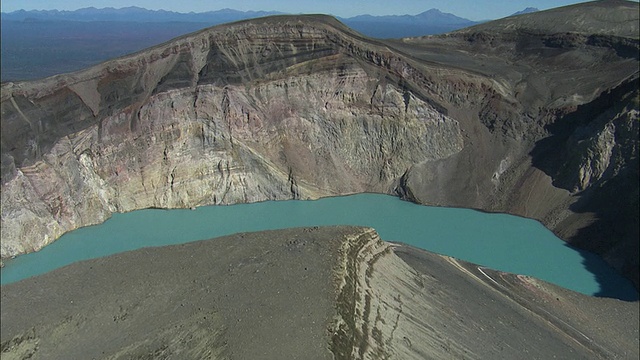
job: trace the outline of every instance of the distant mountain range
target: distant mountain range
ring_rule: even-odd
[[[1,14],[2,21],[80,21],[84,22],[99,21],[138,22],[190,22],[205,23],[211,26],[223,23],[285,13],[273,11],[241,11],[229,9],[197,13],[184,13],[162,10],[150,10],[133,6],[118,9],[110,7],[100,9],[93,7],[84,8],[72,11],[48,10],[21,10]],[[417,36],[447,32],[477,24],[477,22],[435,9],[431,9],[416,15],[395,15],[381,16],[363,15],[347,18],[338,18],[345,24],[366,35],[376,37],[387,38]],[[528,8],[515,14],[538,11],[534,8]]]
[[[220,23],[279,14],[284,13],[272,11],[240,11],[231,9],[227,9],[198,13],[184,13],[162,10],[150,10],[133,6],[118,9],[110,7],[100,9],[93,7],[84,8],[72,11],[48,10],[29,10],[31,11],[20,10],[8,13],[2,13],[1,20],[12,20],[23,21],[46,20],[87,21],[121,21],[144,22],[211,22]]]
[[[71,11],[47,10],[20,10],[8,13],[1,13],[0,30],[0,58],[2,62],[0,77],[1,81],[34,79],[77,70],[96,64],[102,61],[134,52],[204,28],[224,23],[272,15],[283,14],[275,11],[241,11],[228,9],[199,13],[183,13],[161,10],[152,10],[136,7],[98,9],[92,7]],[[474,25],[478,23],[455,15],[432,9],[416,15],[388,16],[361,15],[349,18],[338,18],[346,25],[367,36],[379,38],[402,38],[444,33]]]
[[[537,8],[532,7],[528,7],[523,10],[517,12],[511,15],[512,16],[525,14],[539,11],[539,9]]]
[[[442,25],[459,25],[461,24],[476,23],[468,19],[459,17],[449,13],[444,13],[437,9],[432,9],[416,15],[391,15],[383,16],[361,15],[345,19],[353,22],[360,21],[392,22],[405,22],[409,23],[414,22],[425,22]]]
[[[478,23],[449,13],[444,13],[436,9],[431,9],[422,13],[415,15],[400,15],[378,16],[364,15],[348,18],[338,18],[343,22],[350,27],[366,35],[381,38],[394,38],[418,36],[443,33],[474,25]]]

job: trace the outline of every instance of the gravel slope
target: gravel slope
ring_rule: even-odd
[[[442,358],[584,358],[638,358],[638,303],[587,297],[529,278],[500,273],[402,245],[383,242],[372,229],[349,227],[291,229],[241,234],[182,245],[144,249],[74,264],[44,275],[1,287],[1,359],[151,359],[219,358],[223,359]]]

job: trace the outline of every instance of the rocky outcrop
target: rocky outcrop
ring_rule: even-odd
[[[480,25],[441,36],[395,41],[391,44],[404,51],[412,51],[424,61],[443,62],[482,74],[495,80],[504,91],[492,96],[472,111],[485,128],[477,128],[474,121],[466,123],[467,113],[450,108],[450,116],[459,120],[469,146],[451,157],[414,166],[399,179],[399,194],[423,203],[474,207],[494,211],[504,211],[538,219],[562,238],[575,245],[603,255],[609,263],[627,275],[638,285],[638,257],[632,254],[639,253],[638,226],[638,57],[637,4],[621,1],[611,1],[576,5],[538,13],[534,16],[514,17]],[[461,51],[474,55],[460,57]],[[493,165],[484,168],[477,163]]]
[[[180,40],[170,48],[163,47],[72,76],[50,79],[44,90],[33,84],[7,84],[3,90],[3,117],[8,125],[3,138],[3,189],[3,241],[3,256],[36,250],[68,230],[105,220],[111,212],[153,207],[170,208],[294,198],[306,198],[366,191],[383,191],[414,162],[443,158],[461,150],[463,143],[458,123],[408,90],[372,75],[332,42],[341,33],[321,23],[304,24],[301,20],[286,18],[271,25],[238,24]],[[61,107],[50,106],[48,102],[62,103]]]
[[[603,318],[605,303],[615,307],[611,299],[603,300],[579,295],[528,277],[498,272],[479,266],[398,244],[390,244],[382,241],[372,229],[342,243],[342,262],[337,268],[339,283],[336,307],[338,315],[332,326],[332,351],[336,359],[412,359],[497,358],[506,359],[518,357],[524,352],[533,358],[546,358],[569,354],[576,357],[599,358],[633,357],[636,352],[634,342],[639,330],[629,319],[627,324],[624,316],[612,316],[609,320],[630,331],[627,337],[614,346],[608,337],[620,331],[620,328],[607,328],[612,322],[603,326],[607,329],[599,333],[595,324],[580,323],[578,319]],[[631,302],[623,305],[630,314],[636,313]]]
[[[577,36],[566,36],[568,30],[535,32],[496,26],[439,37],[380,42],[362,37],[330,17],[314,16],[291,17],[283,16],[229,24],[209,29],[79,72],[34,82],[2,84],[2,257],[37,250],[71,229],[104,221],[111,213],[151,207],[168,208],[294,198],[304,199],[368,191],[397,194],[423,204],[472,207],[493,211],[505,211],[539,219],[570,242],[594,249],[637,282],[637,256],[619,250],[637,246],[633,201],[621,208],[623,218],[607,210],[590,211],[606,201],[604,194],[619,191],[637,194],[637,181],[621,181],[637,175],[637,105],[630,92],[637,87],[637,38],[630,38],[625,29],[599,31],[585,24]],[[614,236],[581,234],[589,226],[620,229]],[[627,5],[608,9],[633,17],[636,9]],[[533,22],[553,10],[514,18]],[[581,111],[591,103],[598,112]]]
[[[553,136],[547,139],[548,143],[540,143],[534,150],[534,164],[552,176],[554,186],[565,189],[580,199],[570,207],[573,213],[555,227],[558,233],[565,238],[572,238],[575,245],[603,255],[608,262],[632,277],[634,283],[639,283],[636,270],[640,265],[637,257],[621,255],[640,253],[638,238],[639,200],[638,184],[639,174],[638,149],[640,129],[638,98],[638,77],[602,94],[592,102],[581,106],[575,111],[558,122]],[[594,217],[593,221],[587,221],[587,226],[579,227],[574,224],[587,217]],[[587,122],[580,121],[580,117],[592,120]],[[548,156],[553,151],[554,157]]]

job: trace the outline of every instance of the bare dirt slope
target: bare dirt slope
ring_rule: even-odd
[[[205,359],[284,359],[443,359],[584,358],[634,358],[638,356],[638,304],[588,297],[532,279],[498,272],[405,246],[381,241],[373,229],[346,227],[292,229],[242,234],[176,246],[144,249],[79,263],[36,277],[2,287],[1,349],[3,359],[93,358],[98,359],[196,358]]]

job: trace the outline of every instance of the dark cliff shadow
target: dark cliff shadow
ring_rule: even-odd
[[[573,149],[568,146],[571,136],[575,140],[581,140],[589,137],[596,130],[614,116],[622,111],[627,106],[637,98],[640,84],[637,78],[632,78],[616,87],[603,92],[592,101],[573,108],[567,108],[562,112],[547,115],[550,119],[555,118],[543,128],[550,135],[536,142],[530,154],[533,166],[539,169],[552,178],[554,186],[572,191],[572,186],[576,176],[572,177],[565,170]]]
[[[631,280],[625,277],[621,276],[620,272],[610,266],[598,255],[592,252],[578,248],[569,244],[564,245],[581,254],[583,267],[592,274],[600,289],[592,296],[618,299],[624,301],[634,302],[640,300],[640,295],[634,286]]]
[[[551,177],[553,186],[573,192],[577,200],[570,206],[572,223],[559,224],[557,230],[571,235],[565,238],[571,248],[575,249],[582,255],[585,268],[593,274],[601,289],[595,296],[615,298],[628,301],[638,301],[640,236],[639,203],[639,171],[637,151],[638,133],[637,123],[619,137],[616,133],[617,153],[611,156],[617,167],[615,172],[608,168],[602,176],[581,192],[575,192],[580,180],[578,174],[581,160],[591,148],[580,148],[579,142],[585,138],[588,142],[608,122],[630,105],[637,109],[633,102],[638,95],[638,78],[623,83],[617,87],[604,92],[592,101],[567,112],[545,127],[550,136],[538,141],[530,153],[532,165]],[[602,258],[615,265],[615,269],[606,263]]]
[[[577,249],[583,258],[583,266],[594,275],[600,287],[600,291],[593,295],[601,297],[610,297],[628,301],[638,301],[639,266],[640,240],[638,190],[638,170],[637,163],[625,173],[609,181],[602,186],[586,192],[569,208],[578,216],[589,214],[595,214],[595,220],[588,225],[577,230],[574,235],[568,240],[571,247]],[[619,268],[615,269],[605,262],[601,256],[612,260]]]

